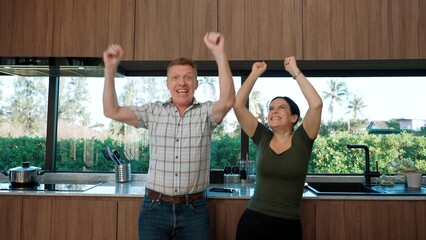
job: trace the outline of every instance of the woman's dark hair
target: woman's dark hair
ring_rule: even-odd
[[[290,98],[286,96],[278,96],[274,98],[270,101],[271,104],[274,100],[278,99],[282,99],[286,101],[289,104],[291,113],[294,115],[295,113],[297,116],[297,121],[293,124],[295,125],[299,121],[300,115],[300,110],[297,104]]]

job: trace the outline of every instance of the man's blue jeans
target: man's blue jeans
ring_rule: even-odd
[[[208,205],[206,198],[197,199],[191,203],[185,204],[172,204],[168,202],[162,201],[145,196],[140,211],[138,228],[139,226],[139,240],[159,240],[172,239],[181,240],[185,239],[190,240],[210,240],[210,235]]]

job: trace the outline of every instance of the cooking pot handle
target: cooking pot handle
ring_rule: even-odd
[[[8,171],[3,170],[1,171],[0,172],[6,176],[10,175],[8,173]]]
[[[42,175],[47,172],[49,171],[47,170],[41,170],[37,172],[37,175]]]

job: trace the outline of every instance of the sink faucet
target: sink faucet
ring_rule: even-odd
[[[380,172],[378,172],[377,162],[376,165],[376,171],[372,172],[371,170],[370,172],[370,157],[369,150],[368,146],[360,144],[349,144],[348,143],[347,148],[351,149],[354,148],[363,148],[365,151],[365,169],[364,173],[365,179],[365,184],[367,185],[371,185],[371,177],[380,177]]]

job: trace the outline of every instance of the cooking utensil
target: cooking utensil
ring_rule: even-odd
[[[113,152],[113,150],[112,152],[108,146],[102,149],[101,150],[104,156],[107,160],[111,161],[116,165],[121,165],[121,162],[116,156]]]
[[[113,150],[113,155],[116,159],[120,166],[121,164],[122,166],[122,160],[120,155],[118,151],[117,150]]]
[[[113,159],[110,158],[109,151],[108,152],[107,148],[102,148],[101,151],[105,159],[108,159],[106,160],[111,161],[115,163],[113,160]]]
[[[48,171],[46,170],[42,170],[38,167],[30,166],[30,162],[23,162],[22,161],[21,166],[9,169],[9,171],[1,171],[2,174],[9,177],[9,181],[13,188],[14,187],[30,187],[39,185],[38,176],[43,174]]]

